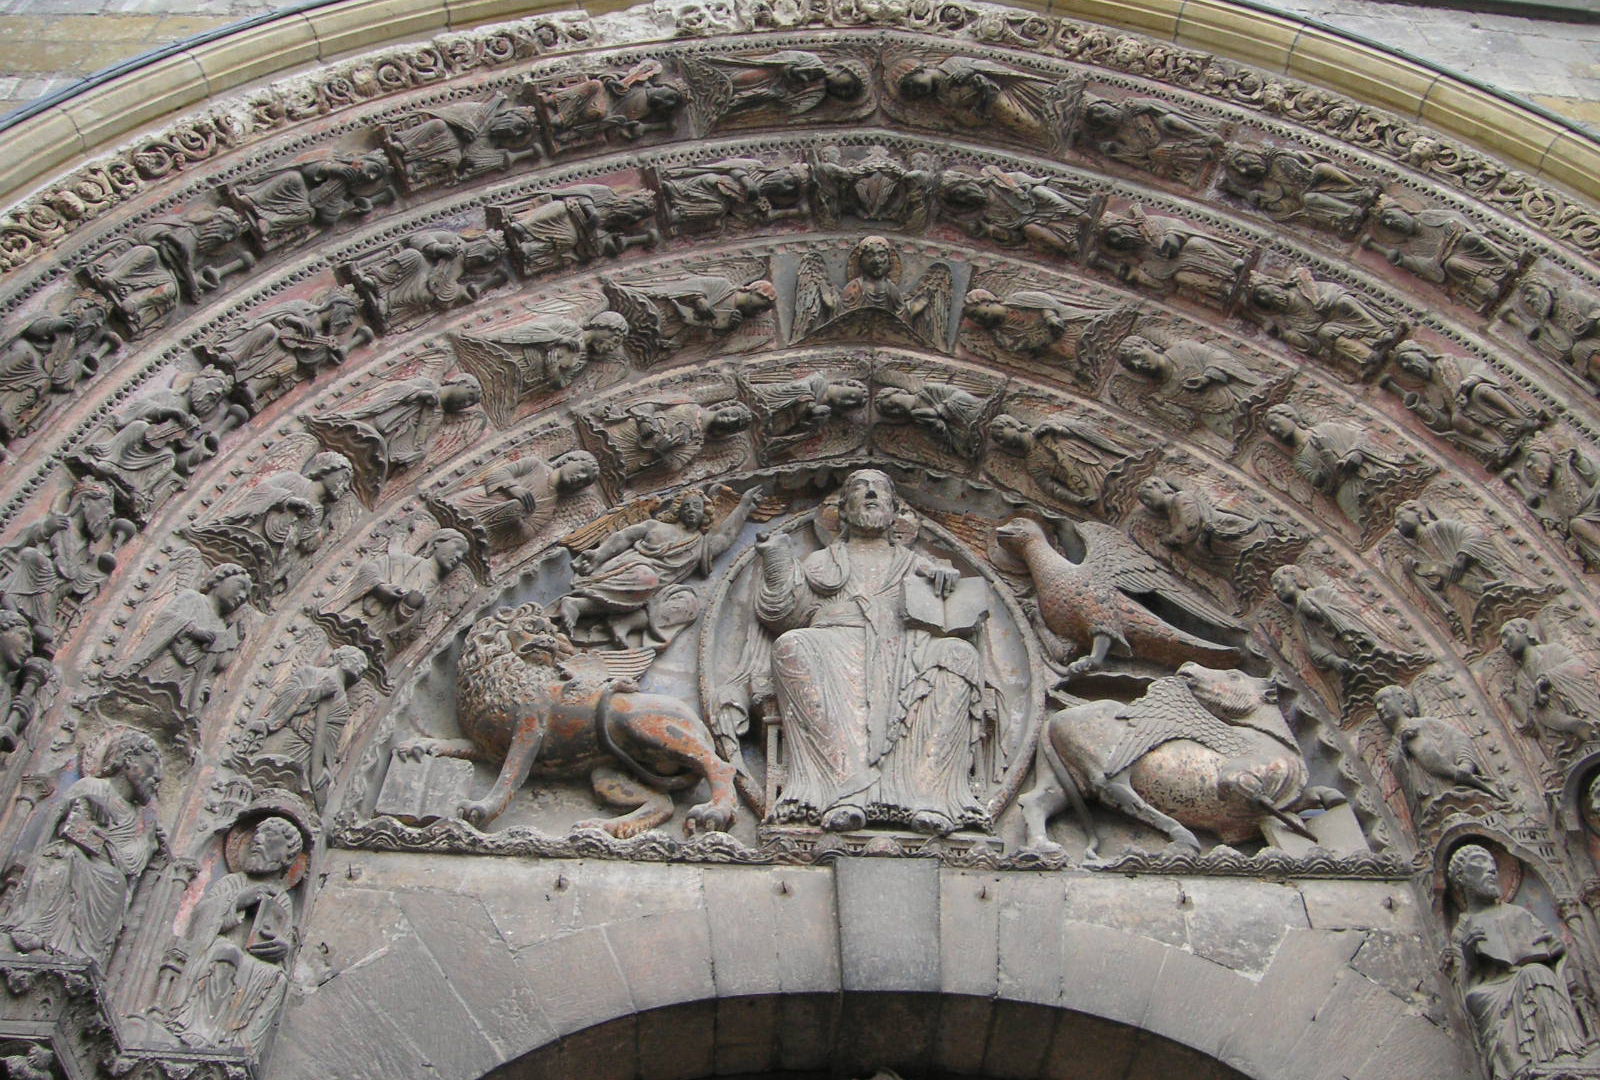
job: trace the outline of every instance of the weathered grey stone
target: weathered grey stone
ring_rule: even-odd
[[[572,1034],[562,1039],[551,1067],[546,1073],[550,1080],[634,1080],[638,1073],[637,1017],[629,1015]]]
[[[1355,931],[1289,930],[1264,975],[1231,1024],[1227,1024],[1216,1055],[1226,1063],[1253,1075],[1271,1075],[1289,1056],[1304,1027],[1310,1023],[1342,974],[1350,973],[1346,965],[1366,937]]]
[[[1263,972],[1287,929],[1309,926],[1301,894],[1294,887],[1239,879],[1211,879],[1185,878],[1179,885],[1189,899],[1184,908],[1190,944],[1196,954],[1238,971],[1254,973]]]
[[[831,1051],[836,1041],[839,1000],[837,995],[811,994],[784,995],[780,1000],[778,1039],[778,1063],[781,1068],[799,1071],[826,1068],[831,1060]]]
[[[1164,1036],[1207,1054],[1213,1054],[1225,1035],[1224,1026],[1218,1023],[1218,1016],[1234,1013],[1258,990],[1254,982],[1217,963],[1170,948],[1153,988],[1143,1026],[1149,1032]]]
[[[940,885],[938,864],[930,859],[843,859],[836,867],[843,990],[862,990],[936,991],[940,986]]]
[[[1416,925],[1416,907],[1410,891],[1397,883],[1364,881],[1305,880],[1296,884],[1303,898],[1310,926],[1316,929],[1331,930],[1357,928],[1407,929]]]
[[[1404,1077],[1408,1080],[1443,1080],[1471,1075],[1473,1070],[1470,1035],[1463,1031],[1453,1032],[1421,1016],[1406,1012],[1396,1017],[1388,1032],[1381,1037],[1372,1055],[1351,1080],[1384,1080],[1395,1077]]]
[[[1175,945],[1187,945],[1188,934],[1183,903],[1177,883],[1166,878],[1136,878],[1087,874],[1069,876],[1063,883],[1065,898],[1064,916],[1072,920],[1110,927]]]
[[[482,906],[471,898],[432,892],[400,894],[397,899],[435,963],[485,1035],[504,1058],[510,1058],[555,1038],[555,1031],[545,1017],[538,1000],[522,980],[524,972]]]
[[[1062,952],[1065,975],[1062,1002],[1065,1006],[1130,1025],[1140,1025],[1146,1017],[1152,992],[1171,947],[1123,932],[1069,922],[1062,926]]]
[[[941,962],[941,986],[945,993],[992,997],[998,990],[999,931],[1001,875],[960,871],[944,871],[941,884],[939,922],[941,956],[951,958],[948,963]]]
[[[1302,1034],[1279,1069],[1288,1075],[1302,1076],[1309,1080],[1340,1080],[1359,1070],[1375,1049],[1374,1032],[1388,1028],[1400,999],[1355,971],[1347,970],[1341,974],[1328,996],[1302,1028]]]
[[[834,876],[827,867],[787,868],[779,872],[773,911],[779,948],[777,968],[780,985],[786,993],[832,992],[841,986],[839,927]]]
[[[1437,980],[1425,945],[1417,935],[1396,933],[1385,930],[1372,930],[1349,963],[1352,968],[1398,996],[1424,1009],[1437,1002]]]
[[[629,990],[603,929],[588,929],[566,934],[517,953],[517,962],[524,972],[524,978],[543,1006],[546,1018],[558,1034],[565,1034],[636,1011]]]
[[[605,930],[630,989],[635,1009],[645,1009],[715,996],[716,991],[712,970],[709,929],[702,913],[661,914],[612,924]]]
[[[1005,998],[1054,1006],[1061,998],[1063,979],[1067,977],[1063,962],[1061,934],[1059,930],[1061,886],[1051,875],[1009,875],[994,892],[993,900],[1000,908],[998,924],[998,993]],[[947,951],[946,966],[965,963],[962,952]]]
[[[880,993],[846,994],[843,999],[834,1060],[835,1068],[857,1070],[856,1075],[867,1076],[876,1067],[888,1067],[907,1077],[925,1072],[939,1015],[930,998],[923,994]]]

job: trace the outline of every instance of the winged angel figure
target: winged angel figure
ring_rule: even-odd
[[[847,280],[842,288],[837,287],[822,253],[809,252],[800,265],[797,278],[792,339],[797,342],[820,332],[847,330],[851,322],[869,313],[886,315],[913,339],[941,350],[946,347],[954,286],[954,272],[948,263],[935,261],[909,289],[902,286],[903,267],[900,254],[891,241],[882,236],[866,236],[854,246],[847,261]]]
[[[888,64],[888,81],[903,103],[930,108],[945,120],[965,128],[997,130],[1013,138],[1051,148],[1059,146],[1066,123],[1083,91],[1081,81],[1058,80],[977,57],[949,56],[936,63],[917,57],[906,57]]]
[[[847,105],[865,101],[869,96],[870,73],[861,60],[828,58],[809,51],[784,50],[750,56],[714,56],[687,58],[684,62],[684,73],[694,93],[695,106],[713,123],[726,118],[795,117],[811,113],[835,102]]]
[[[672,352],[693,345],[721,339],[727,348],[729,339],[775,307],[778,293],[770,280],[749,280],[745,283],[720,275],[689,275],[632,284],[602,277],[601,286],[611,310],[620,314],[627,322],[626,345],[643,366],[651,366]]]

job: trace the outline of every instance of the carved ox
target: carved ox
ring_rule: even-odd
[[[655,654],[650,650],[579,652],[534,603],[481,618],[469,632],[457,676],[457,718],[465,739],[415,739],[396,747],[402,758],[430,754],[498,764],[499,775],[489,794],[459,806],[458,814],[472,826],[484,827],[502,812],[530,775],[547,780],[588,775],[597,797],[630,813],[593,823],[622,839],[668,821],[674,810],[669,791],[691,787],[704,777],[711,797],[688,812],[684,831],[724,831],[731,825],[737,804],[733,766],[717,757],[709,732],[695,711],[676,698],[638,692],[630,676],[640,674]]]
[[[1080,791],[1164,833],[1172,842],[1198,850],[1193,828],[1206,829],[1231,845],[1260,835],[1263,818],[1271,816],[1311,839],[1295,812],[1343,803],[1344,797],[1331,788],[1308,787],[1307,766],[1277,704],[1277,690],[1271,681],[1238,671],[1220,671],[1189,662],[1179,667],[1177,676],[1157,679],[1144,696],[1128,705],[1114,700],[1087,703],[1053,713],[1039,744],[1035,786],[1021,798],[1029,847],[1050,852],[1061,850],[1047,837],[1047,820],[1071,803],[1078,812],[1089,838],[1088,857],[1096,856],[1100,839],[1083,803]]]

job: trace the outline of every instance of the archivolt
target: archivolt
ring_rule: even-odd
[[[468,527],[473,551],[358,702],[331,782],[308,796],[322,815],[354,820],[367,768],[385,746],[388,695],[519,577],[536,573],[566,534],[611,510],[712,480],[765,480],[791,492],[849,461],[880,461],[981,549],[984,529],[958,511],[966,503],[1119,525],[1262,626],[1340,720],[1344,740],[1383,781],[1362,814],[1400,824],[1399,855],[1481,833],[1517,850],[1566,902],[1592,874],[1586,850],[1562,848],[1539,794],[1577,798],[1584,740],[1530,734],[1514,709],[1516,667],[1495,643],[1500,622],[1524,616],[1589,663],[1595,604],[1585,565],[1600,558],[1597,447],[1594,222],[1591,210],[1376,110],[1178,48],[1007,9],[913,6],[896,15],[818,10],[799,26],[707,27],[686,7],[665,31],[644,15],[515,25],[265,90],[194,123],[220,134],[178,169],[147,164],[87,213],[50,188],[11,219],[2,413],[14,468],[0,483],[9,544],[38,548],[37,523],[64,512],[85,574],[67,602],[29,613],[56,687],[26,690],[39,706],[6,780],[62,776],[82,735],[117,721],[161,727],[175,768],[160,805],[179,851],[202,854],[252,794],[233,768],[240,739],[303,666],[327,663],[322,613],[369,561],[475,519],[460,504],[496,467],[594,453],[598,483],[537,492],[535,516],[510,537]],[[1379,671],[1419,686],[1474,731],[1513,800],[1416,814],[1391,782],[1370,686],[1335,669],[1267,585],[1272,569],[1287,563],[1383,627]],[[256,573],[237,657],[180,687],[180,706],[116,697],[130,648],[226,552]],[[330,501],[293,559],[212,528],[259,493],[335,449],[356,459],[357,494]],[[1242,552],[1199,547],[1137,498],[1150,479],[1271,529],[1272,542]],[[1455,594],[1419,570],[1449,543],[1395,528],[1408,500],[1475,537],[1495,588]],[[348,419],[409,378],[429,436],[399,454]],[[676,408],[680,425],[726,401],[743,405],[752,422],[702,432],[661,456],[640,448],[639,416]],[[153,982],[163,920],[147,920],[116,976],[131,988]],[[436,417],[426,387],[465,373],[478,378],[485,401]],[[793,410],[845,379],[869,391],[807,429]],[[78,510],[99,483],[128,525],[97,532]],[[231,387],[207,410],[190,393],[204,364],[231,372]],[[881,234],[895,269],[863,270],[862,239]],[[602,311],[628,326],[611,351],[595,337]],[[1132,337],[1166,358],[1141,373]],[[28,815],[14,808],[3,827],[15,845]]]

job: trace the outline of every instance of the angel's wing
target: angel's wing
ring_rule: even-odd
[[[1243,632],[1245,627],[1219,608],[1210,603],[1141,549],[1119,529],[1097,522],[1082,522],[1075,526],[1085,545],[1084,567],[1123,592],[1135,596],[1153,596],[1210,626]]]
[[[619,284],[613,278],[601,277],[601,287],[610,309],[622,315],[629,327],[625,340],[628,350],[646,366],[654,364],[671,346],[664,333],[660,312],[649,298],[635,290]]]
[[[505,428],[513,422],[521,390],[520,372],[511,353],[497,342],[466,333],[451,334],[459,366],[479,380],[482,391],[482,407],[498,428]]]
[[[1137,321],[1139,310],[1134,304],[1123,304],[1112,308],[1093,320],[1084,329],[1077,340],[1077,356],[1081,367],[1096,377],[1110,369],[1115,359],[1116,348],[1125,337],[1132,332]]]
[[[601,681],[613,679],[638,679],[651,666],[657,655],[654,649],[642,648],[622,650],[586,650],[564,660],[559,665],[561,673],[569,679],[585,681]]]
[[[905,298],[906,307],[911,313],[911,326],[929,344],[942,349],[947,347],[954,280],[950,266],[943,262],[935,262]]]
[[[831,320],[838,304],[838,294],[832,282],[826,263],[819,252],[810,252],[803,259],[797,272],[792,334],[791,339],[795,341],[801,340]]]
[[[682,62],[682,72],[691,92],[690,97],[702,119],[713,122],[727,111],[733,100],[734,94],[731,76],[723,66],[726,60],[715,61],[692,57],[685,57]]]
[[[599,544],[610,534],[650,518],[664,503],[660,496],[650,496],[632,501],[614,509],[564,537],[559,543],[574,553],[585,551]]]

